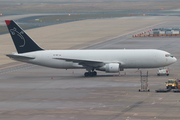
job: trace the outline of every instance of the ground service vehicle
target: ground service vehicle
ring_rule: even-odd
[[[166,88],[168,89],[172,89],[170,88],[174,89],[177,89],[178,88],[177,79],[168,79],[168,82],[166,82]]]
[[[160,76],[161,75],[165,75],[169,76],[169,69],[164,67],[165,68],[159,68],[157,75]]]

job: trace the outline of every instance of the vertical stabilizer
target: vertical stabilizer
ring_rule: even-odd
[[[7,26],[12,38],[18,53],[23,53],[36,51],[43,50],[43,49],[38,46],[27,34],[23,31],[21,27],[20,27],[12,20],[5,20]]]

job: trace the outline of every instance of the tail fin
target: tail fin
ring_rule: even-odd
[[[23,53],[36,51],[43,50],[43,49],[38,46],[27,34],[23,31],[21,27],[20,27],[12,20],[5,20],[7,26],[12,38],[18,53]]]

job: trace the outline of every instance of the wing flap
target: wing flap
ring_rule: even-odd
[[[87,66],[96,67],[100,67],[104,65],[104,62],[103,61],[91,60],[82,60],[84,59],[80,60],[82,59],[78,59],[64,58],[55,58],[53,59],[64,60],[68,62],[72,62],[77,63],[80,65]]]

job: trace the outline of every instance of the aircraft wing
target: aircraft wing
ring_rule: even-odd
[[[94,60],[86,60],[78,59],[64,58],[53,58],[55,59],[64,60],[70,62],[78,63],[79,65],[83,65],[85,67],[89,66],[94,67],[100,67],[106,64],[102,61],[100,61],[96,60],[98,61]]]
[[[7,54],[5,55],[12,59],[19,60],[25,60],[36,59],[34,57],[30,57],[18,55]]]

